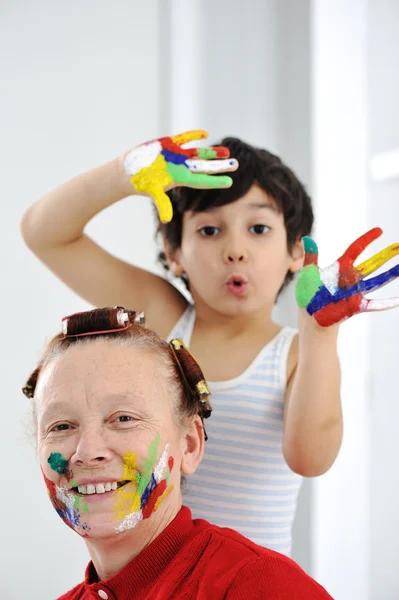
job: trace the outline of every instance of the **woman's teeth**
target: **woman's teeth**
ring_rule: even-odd
[[[103,483],[83,485],[78,486],[78,492],[85,495],[96,494],[101,494],[113,490],[115,490],[119,487],[117,482],[107,483]]]

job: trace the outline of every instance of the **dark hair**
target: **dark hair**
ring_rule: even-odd
[[[304,186],[289,167],[284,164],[280,158],[264,149],[257,148],[237,138],[227,137],[220,141],[221,146],[227,147],[230,151],[230,157],[238,159],[239,167],[236,172],[229,173],[233,180],[232,186],[226,189],[212,190],[195,189],[186,187],[179,187],[167,192],[173,207],[173,219],[168,223],[159,223],[157,231],[164,237],[171,251],[175,251],[181,246],[183,217],[185,211],[201,212],[213,207],[219,207],[233,202],[241,198],[248,192],[252,185],[256,184],[274,199],[279,211],[283,213],[285,226],[287,233],[287,245],[290,252],[296,241],[311,232],[314,217],[310,198]],[[160,251],[157,258],[164,268],[168,271],[168,266],[165,252]],[[288,272],[281,289],[285,287],[293,277],[292,273]],[[188,287],[188,279],[182,277]]]
[[[180,419],[198,414],[202,420],[210,416],[212,409],[208,401],[209,391],[201,369],[181,340],[172,340],[169,344],[161,339],[155,332],[145,327],[143,313],[137,313],[120,307],[96,309],[68,316],[63,319],[63,333],[58,334],[49,342],[37,367],[29,377],[22,391],[29,399],[34,397],[37,382],[44,367],[73,345],[91,343],[100,337],[106,340],[112,340],[123,344],[137,346],[156,354],[166,367],[168,377],[179,398],[176,409]]]

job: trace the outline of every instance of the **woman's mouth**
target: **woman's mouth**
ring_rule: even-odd
[[[116,482],[118,481],[100,483],[96,483],[76,486],[71,488],[71,492],[78,493],[84,495],[102,494],[116,490],[130,482],[130,480],[124,480]]]

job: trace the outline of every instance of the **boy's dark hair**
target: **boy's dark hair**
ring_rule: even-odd
[[[252,185],[256,184],[274,199],[280,212],[284,214],[284,221],[287,234],[287,244],[289,252],[298,238],[310,234],[314,220],[311,200],[304,186],[289,167],[285,165],[278,156],[244,142],[238,138],[226,137],[218,145],[227,147],[230,151],[230,156],[237,159],[239,163],[238,170],[229,174],[233,180],[232,186],[226,189],[208,190],[179,187],[171,190],[168,194],[173,206],[173,220],[168,223],[159,223],[158,231],[165,239],[172,253],[181,246],[183,217],[185,211],[201,212],[213,207],[223,206],[239,199],[248,192]],[[164,268],[168,271],[168,266],[165,252],[160,251],[157,258]],[[281,290],[292,280],[293,274],[288,271]],[[189,288],[187,278],[181,277]]]

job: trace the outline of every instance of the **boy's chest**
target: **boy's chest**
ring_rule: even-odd
[[[250,338],[246,340],[240,339],[235,339],[224,341],[204,337],[204,336],[195,335],[194,331],[190,346],[190,350],[199,364],[207,380],[213,382],[230,380],[239,376],[247,369],[268,341],[267,336],[262,336]]]

